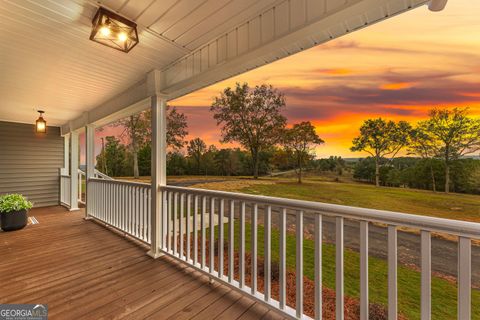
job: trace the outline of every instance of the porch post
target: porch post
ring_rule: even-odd
[[[70,189],[70,211],[79,210],[78,205],[78,178],[79,156],[79,135],[78,131],[74,131],[70,133],[71,141],[71,157],[70,180],[71,184]]]
[[[164,248],[164,242],[165,236],[163,233],[163,200],[163,191],[158,189],[166,184],[166,99],[157,95],[151,96],[151,125],[152,131],[151,154],[151,219],[150,223],[151,241],[151,249],[147,254],[156,259],[162,255],[160,248]]]
[[[86,201],[85,219],[88,219],[91,211],[90,191],[89,184],[89,180],[94,177],[95,163],[95,147],[94,143],[95,131],[95,127],[92,123],[86,126],[86,175],[85,173],[86,179]]]
[[[64,162],[61,174],[64,175],[69,175],[69,166],[70,162],[69,158],[70,154],[70,134],[67,134],[63,136],[64,140]]]

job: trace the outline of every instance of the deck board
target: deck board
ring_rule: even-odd
[[[39,225],[30,225],[21,231],[11,232],[0,232],[0,246],[2,259],[0,261],[0,282],[2,286],[0,293],[0,303],[48,303],[50,319],[147,319],[238,319],[259,319],[267,315],[270,320],[283,318],[274,311],[231,289],[218,283],[210,283],[208,277],[185,265],[177,262],[173,258],[164,257],[154,260],[146,255],[147,248],[140,243],[93,221],[84,221],[82,211],[70,212],[60,206],[34,209],[29,212],[39,221]]]

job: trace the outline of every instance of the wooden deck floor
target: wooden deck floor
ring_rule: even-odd
[[[146,248],[92,221],[84,221],[82,212],[69,212],[60,206],[31,210],[30,214],[39,221],[39,225],[30,225],[21,231],[9,232],[0,232],[0,303],[35,303],[48,304],[50,319],[234,319],[282,319],[278,314],[253,300],[217,283],[209,284],[207,277],[192,269],[165,257],[154,260],[145,254]]]

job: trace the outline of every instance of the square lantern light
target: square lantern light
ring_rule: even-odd
[[[139,42],[136,23],[121,16],[102,7],[100,7],[92,20],[92,29],[90,37],[90,40],[94,41],[118,50],[128,53]]]

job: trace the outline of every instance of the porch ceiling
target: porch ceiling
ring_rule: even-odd
[[[63,0],[35,0],[29,1],[5,0],[0,2],[0,120],[32,123],[36,116],[36,109],[45,109],[49,125],[60,125],[98,107],[133,84],[144,79],[147,71],[161,70],[161,90],[172,99],[207,85],[311,47],[428,2],[427,0],[141,0]],[[116,51],[89,40],[91,20],[99,5],[111,9],[138,23],[140,44],[127,54]]]

